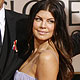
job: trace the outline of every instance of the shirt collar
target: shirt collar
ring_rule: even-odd
[[[5,17],[5,12],[4,5],[3,7],[0,11],[0,22],[4,21]]]

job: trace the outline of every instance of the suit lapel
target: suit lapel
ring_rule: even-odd
[[[5,62],[7,58],[6,59],[7,53],[4,53],[8,51],[8,36],[6,28],[7,30],[7,26],[5,29],[4,41],[1,51],[0,64],[1,64],[0,67],[1,72],[3,72],[5,64]]]
[[[10,39],[11,43],[12,45],[12,43],[16,38],[16,30],[15,29],[16,25],[16,21],[14,20],[14,16],[11,16],[13,15],[8,12],[10,11],[6,11],[6,15],[7,23],[9,31]],[[13,25],[13,23],[14,23],[14,24]]]

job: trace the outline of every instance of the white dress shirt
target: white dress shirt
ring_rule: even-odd
[[[4,35],[5,29],[5,12],[4,5],[3,7],[0,11],[0,24],[1,36],[1,40],[3,44]]]

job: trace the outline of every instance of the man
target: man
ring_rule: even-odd
[[[26,37],[23,37],[27,35],[26,34],[24,30],[27,30],[25,29],[27,28],[23,26],[26,26],[27,16],[21,14],[8,10],[4,9],[3,2],[4,4],[4,0],[0,0],[0,26],[1,36],[0,40],[1,38],[0,49],[0,80],[12,80],[13,75],[18,67],[22,64],[23,61],[22,58],[21,59],[18,55],[18,51],[16,45],[17,45],[17,41],[21,41],[26,39],[23,39]],[[22,32],[21,33],[20,39],[18,36],[19,35],[18,32]],[[26,51],[22,49],[22,53],[24,51]],[[22,46],[24,43],[23,41],[23,43]],[[17,28],[17,32],[16,30]],[[23,32],[24,31],[24,34]]]

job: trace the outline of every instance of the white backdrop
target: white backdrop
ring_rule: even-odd
[[[67,22],[69,33],[69,34],[73,33],[71,32],[75,30],[80,30],[80,0],[61,0],[64,1],[65,5],[65,9],[67,16]],[[5,0],[6,3],[4,5],[6,9],[11,9],[17,12],[22,13],[22,11],[25,5],[28,1],[31,1],[29,0]],[[73,64],[75,71],[76,72],[80,72],[80,55],[76,56],[73,58]],[[31,3],[26,10],[26,14],[29,14],[29,11],[31,7],[34,3]],[[12,1],[12,4],[11,3]],[[12,9],[11,7],[12,6]]]

